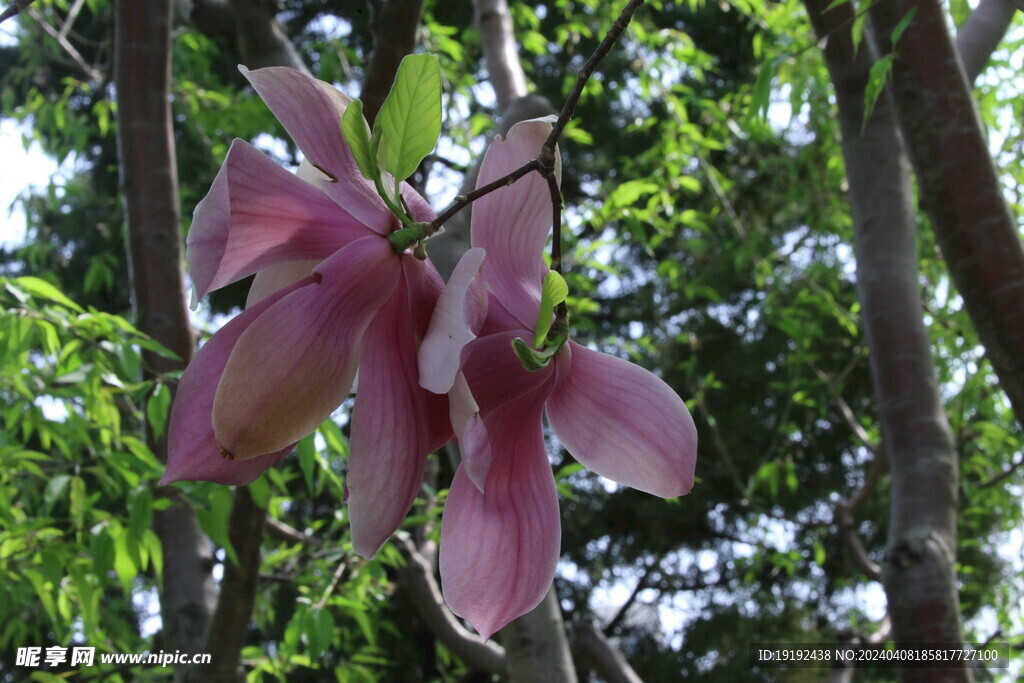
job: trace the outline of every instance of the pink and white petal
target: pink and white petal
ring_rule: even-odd
[[[431,422],[440,422],[446,427],[445,442],[451,438],[451,430],[447,423],[447,402],[445,397],[428,393],[419,387],[415,340],[411,330],[407,288],[404,277],[390,299],[377,316],[366,333],[360,365],[360,382],[352,417],[351,452],[347,477],[348,505],[353,547],[361,555],[370,558],[399,526],[410,508],[421,485],[426,459],[435,446],[430,441]]]
[[[289,261],[280,263],[261,270],[257,272],[248,292],[246,303],[246,309],[251,307],[275,292],[286,287],[295,282],[310,275],[320,260],[304,260],[300,261]]]
[[[453,271],[445,288],[437,300],[427,333],[420,346],[418,354],[420,373],[420,386],[435,393],[441,394],[449,391],[462,365],[462,355],[464,347],[474,340],[485,315],[486,291],[482,289],[484,285],[478,278],[485,255],[484,249],[472,248],[463,255]]]
[[[673,497],[687,494],[693,485],[697,451],[697,432],[693,421],[683,401],[665,382],[646,370],[626,361],[568,342],[571,349],[571,367],[559,380],[546,405],[548,419],[555,433],[572,455],[585,466],[603,476],[634,488],[663,497]]]
[[[488,434],[477,404],[462,372],[457,372],[452,388],[448,394],[451,424],[459,444],[464,468],[471,481],[483,492],[492,457]]]
[[[224,458],[217,447],[212,424],[212,414],[215,394],[229,356],[241,334],[274,303],[297,289],[315,284],[314,278],[310,277],[274,293],[237,316],[220,329],[199,351],[182,374],[177,387],[168,423],[167,469],[159,484],[164,485],[179,481],[211,481],[227,485],[244,485],[251,482],[291,450],[292,444],[274,453],[243,461],[231,461]]]
[[[440,570],[445,601],[456,614],[468,620],[485,639],[513,620],[537,606],[551,585],[559,555],[560,541],[560,522],[556,489],[544,445],[541,418],[541,406],[550,387],[546,385],[498,409],[485,420],[492,445],[493,459],[486,481],[486,495],[471,481],[464,467],[459,467],[448,495],[442,521],[440,556]]]
[[[546,180],[534,171],[512,185],[488,194],[474,203],[472,219],[471,242],[474,247],[483,247],[488,253],[488,284],[495,296],[523,327],[531,330],[535,327],[543,279],[548,269],[542,256],[552,225],[551,200]],[[544,118],[519,123],[512,127],[506,139],[494,138],[486,151],[477,182],[478,188],[520,167],[537,156],[551,131],[551,123]]]
[[[534,390],[552,378],[554,370],[554,364],[535,372],[529,372],[523,368],[511,345],[514,338],[530,339],[530,333],[525,330],[515,330],[481,337],[470,344],[470,353],[462,370],[485,420],[493,410]]]
[[[284,127],[310,163],[323,172],[324,176],[316,185],[365,226],[381,234],[388,234],[397,223],[375,191],[371,182],[363,178],[340,129],[340,119],[351,100],[332,85],[313,78],[289,67],[268,67],[251,71],[240,65],[240,70]]]
[[[215,397],[213,419],[218,445],[229,455],[239,459],[255,457],[279,449],[308,435],[328,417],[348,395],[358,363],[359,351],[365,331],[395,289],[402,270],[387,240],[375,235],[355,241],[319,265],[314,272],[320,283],[297,290],[276,302],[242,334],[230,356]]]
[[[198,297],[278,262],[308,259],[322,260],[353,240],[372,234],[319,190],[279,166],[261,152],[244,141],[235,140],[209,194],[197,206],[187,240],[187,257]]]

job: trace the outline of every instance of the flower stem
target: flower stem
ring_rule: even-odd
[[[536,158],[504,176],[465,195],[461,195],[430,224],[431,228],[426,237],[432,235],[449,219],[474,201],[494,191],[512,184],[532,171],[537,171],[548,180],[552,191],[553,210],[555,214],[554,233],[552,248],[552,268],[561,273],[560,242],[560,229],[561,195],[554,177],[556,146],[565,127],[573,115],[577,103],[587,82],[600,62],[608,53],[618,38],[629,24],[635,12],[646,0],[630,0],[616,19],[604,38],[578,74],[577,79],[548,137]],[[558,254],[556,261],[556,244]]]

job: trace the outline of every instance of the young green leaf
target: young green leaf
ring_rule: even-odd
[[[162,384],[157,384],[153,392],[146,403],[146,413],[149,424],[155,438],[159,439],[163,435],[167,420],[171,401],[170,393],[166,386]]]
[[[379,170],[371,149],[369,128],[366,123],[363,113],[363,106],[361,100],[356,99],[348,106],[341,119],[340,124],[343,135],[363,176],[370,181],[379,178]]]
[[[425,156],[432,151],[439,137],[441,124],[441,80],[439,63],[433,55],[407,55],[399,67],[394,85],[384,102],[375,122],[372,140],[379,144],[387,143],[386,149],[373,148],[375,158],[385,162],[384,169],[393,175],[397,181],[405,180],[413,173]],[[378,133],[378,129],[387,133],[386,137]]]
[[[864,118],[862,124],[862,130],[866,127],[867,122],[870,118],[878,98],[882,93],[893,63],[893,55],[886,55],[875,62],[870,69],[869,80],[865,88],[865,105]]]
[[[552,312],[557,305],[565,301],[568,291],[567,284],[560,274],[551,270],[546,277],[542,287],[540,307],[535,332],[534,347],[541,347],[552,324]]]
[[[862,12],[855,17],[851,30],[851,38],[855,56],[858,51],[863,38],[863,32],[868,14]]]
[[[542,369],[548,365],[564,343],[565,338],[562,338],[559,342],[538,350],[531,347],[522,339],[517,337],[512,340],[512,347],[514,352],[519,359],[522,365],[527,371],[532,372]]]
[[[764,61],[761,66],[751,94],[750,108],[748,114],[748,120],[759,118],[763,120],[766,116],[770,103],[771,84],[778,67],[778,61],[775,57]]]
[[[903,33],[909,25],[916,13],[917,9],[916,7],[912,7],[898,23],[893,29],[890,36],[891,43],[895,47]]]

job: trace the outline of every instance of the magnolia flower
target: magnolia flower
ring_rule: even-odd
[[[563,445],[579,462],[605,477],[655,495],[673,497],[688,493],[693,484],[698,439],[694,424],[682,400],[661,379],[635,365],[568,340],[547,366],[534,372],[526,371],[512,348],[512,339],[533,340],[541,298],[541,286],[548,271],[542,256],[552,219],[546,180],[533,173],[513,185],[483,197],[473,205],[471,248],[456,270],[438,304],[420,352],[421,385],[436,392],[452,389],[453,412],[463,376],[473,397],[462,392],[458,402],[477,401],[479,426],[454,424],[465,455],[447,498],[442,522],[440,568],[445,599],[455,613],[469,620],[485,638],[538,604],[551,584],[560,553],[560,525],[556,489],[543,438],[542,412]],[[550,119],[518,123],[504,140],[492,141],[482,165],[477,186],[491,182],[534,158],[551,130]],[[489,448],[480,447],[482,432]],[[484,282],[489,296],[480,296]]]
[[[359,171],[338,124],[350,100],[332,86],[286,67],[242,71],[306,156],[298,176],[288,172],[247,143],[236,139],[207,197],[198,205],[188,237],[187,259],[198,297],[256,272],[247,309],[212,337],[182,375],[169,422],[167,483],[184,479],[204,479],[230,484],[249,483],[327,419],[349,394],[357,368],[361,378],[353,411],[347,489],[353,543],[358,553],[371,556],[400,524],[420,487],[426,456],[451,438],[446,400],[419,388],[416,352],[443,284],[432,266],[408,253],[396,254],[386,236],[401,225]],[[434,217],[426,201],[404,183],[400,192],[415,220],[431,221]]]

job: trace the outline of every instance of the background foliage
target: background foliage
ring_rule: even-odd
[[[567,622],[598,621],[645,680],[739,680],[751,675],[745,649],[752,641],[842,641],[874,632],[885,610],[881,590],[853,565],[833,517],[834,505],[860,488],[881,441],[856,296],[851,223],[829,79],[800,3],[738,0],[727,3],[650,1],[591,82],[564,141],[571,319],[575,337],[654,369],[686,399],[701,432],[698,484],[685,499],[663,501],[599,480],[555,446],[551,454],[563,494],[563,561],[556,583]],[[85,73],[39,24],[60,24],[72,2],[39,2],[39,20],[24,16],[0,49],[3,116],[13,117],[55,159],[74,158],[70,176],[18,199],[28,225],[26,242],[2,251],[0,343],[0,675],[11,680],[16,646],[83,643],[116,653],[160,648],[155,603],[163,556],[150,520],[168,501],[159,464],[145,444],[143,423],[162,431],[173,377],[140,381],[140,350],[156,347],[132,327],[113,122],[111,9],[105,0],[82,2],[69,38],[95,74]],[[271,530],[264,542],[257,605],[243,656],[251,680],[379,680],[453,680],[467,668],[434,639],[396,583],[399,552],[389,545],[371,562],[351,553],[343,501],[348,406],[251,487],[274,519],[305,534],[304,542]],[[1021,612],[1022,439],[939,257],[925,217],[919,219],[920,279],[941,387],[961,459],[959,576],[968,641],[1024,639]],[[230,45],[183,22],[175,31],[173,96],[184,231],[235,136],[252,141],[284,165],[297,165],[298,151],[235,69]],[[470,3],[427,2],[420,44],[440,57],[446,83],[443,142],[413,179],[441,208],[493,131],[496,119]],[[512,6],[521,57],[536,92],[559,104],[617,9],[598,0],[561,0]],[[364,5],[332,0],[285,0],[281,19],[313,73],[355,95],[372,42]],[[1011,202],[1019,219],[1024,170],[1019,21],[975,92]],[[231,492],[217,485],[176,485],[196,509],[222,563],[234,554],[226,535]],[[856,513],[856,531],[876,562],[884,549],[888,495],[885,474]],[[408,521],[410,531],[435,535],[450,471],[439,457],[440,490],[427,489]],[[204,330],[243,302],[245,283],[215,294],[196,320]],[[122,668],[103,673],[141,680],[160,671]],[[962,23],[970,7],[954,0],[949,15]]]

